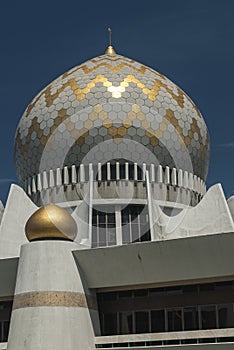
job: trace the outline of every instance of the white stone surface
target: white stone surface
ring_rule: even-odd
[[[75,243],[67,241],[61,241],[36,241],[22,246],[20,256],[15,294],[17,294],[34,291],[79,291],[83,289],[79,276],[79,273],[72,254],[72,250],[78,250],[79,246]]]
[[[13,310],[10,327],[8,346],[7,350],[54,350],[75,350],[94,349],[94,334],[89,309],[85,307],[61,306],[38,306],[26,307]],[[81,293],[87,295],[88,291],[84,286],[73,255],[72,251],[80,247],[75,243],[64,241],[38,241],[23,245],[21,249],[16,285],[15,295],[27,292],[54,291]]]
[[[27,242],[24,230],[25,225],[28,219],[38,208],[29,198],[25,193],[23,189],[17,185],[13,184],[11,186],[8,198],[4,212],[2,218],[0,228],[0,259],[6,258],[17,257],[19,256],[20,250],[21,245]]]
[[[180,238],[218,233],[232,232],[234,229],[234,223],[225,197],[222,188],[221,184],[216,184],[210,188],[198,205],[194,207],[188,207],[182,210],[178,215],[170,217],[163,213],[162,209],[158,205],[155,200],[152,207],[153,209],[153,216],[154,220],[153,231],[153,240]]]
[[[228,206],[232,216],[232,217],[234,221],[234,196],[231,196],[227,201]]]
[[[4,211],[4,207],[2,203],[2,201],[0,201],[0,225],[1,223],[2,218]]]
[[[11,325],[12,330],[9,338],[7,350],[79,350],[91,350],[95,349],[94,342],[94,336],[90,332],[90,321],[87,317],[87,309],[68,307],[31,307],[29,308],[14,310],[12,314]]]

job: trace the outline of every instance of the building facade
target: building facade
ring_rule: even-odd
[[[5,208],[1,208],[0,243],[0,318],[1,322],[0,349],[93,349],[97,348],[168,349],[234,349],[234,275],[233,271],[234,215],[234,198],[225,199],[221,184],[216,184],[207,190],[205,184],[209,166],[209,135],[204,119],[194,102],[176,85],[160,73],[142,64],[118,54],[110,45],[104,55],[92,59],[61,75],[38,94],[28,106],[19,123],[15,138],[15,162],[19,185],[12,185]]]

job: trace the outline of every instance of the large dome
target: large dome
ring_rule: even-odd
[[[114,159],[125,159],[138,162],[154,163],[189,171],[205,180],[207,175],[209,162],[209,138],[206,125],[198,109],[191,99],[177,86],[163,75],[144,65],[108,50],[104,55],[92,59],[72,69],[59,77],[40,92],[28,106],[21,119],[16,132],[15,143],[15,159],[17,174],[21,185],[27,179],[40,172],[72,165],[79,166],[81,162],[104,162]]]

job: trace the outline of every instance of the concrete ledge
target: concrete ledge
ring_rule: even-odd
[[[100,336],[95,338],[95,344],[125,343],[134,342],[145,342],[154,341],[177,340],[200,339],[213,338],[234,337],[234,328],[229,328],[227,329],[223,329],[201,330],[190,331],[172,332],[157,333],[135,334],[122,335],[110,336]]]
[[[116,288],[138,286],[146,285],[163,286],[184,283],[188,284],[215,280],[220,281],[234,278],[233,270],[234,262],[233,245],[234,247],[234,232],[217,234],[169,240],[131,244],[120,246],[74,251],[73,253],[79,267],[82,271],[87,282],[89,288]]]

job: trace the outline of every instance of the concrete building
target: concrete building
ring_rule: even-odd
[[[234,254],[234,196],[226,200],[220,183],[206,189],[206,180],[209,164],[209,137],[207,127],[196,105],[181,89],[163,75],[142,64],[117,54],[111,45],[104,55],[92,59],[66,72],[41,91],[28,106],[19,123],[15,138],[15,162],[19,185],[12,185],[5,208],[0,206],[0,349],[17,350],[62,349],[71,350],[103,348],[131,349],[234,349]]]

